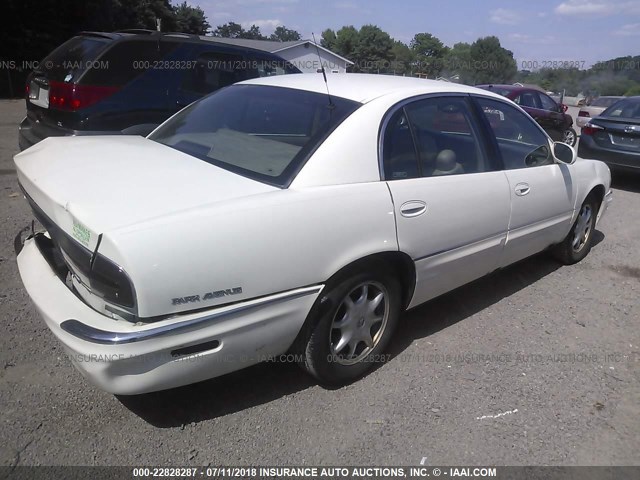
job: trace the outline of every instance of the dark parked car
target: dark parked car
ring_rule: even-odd
[[[531,117],[535,119],[554,141],[561,141],[572,146],[576,145],[577,137],[576,131],[572,128],[573,124],[573,120],[571,116],[565,113],[567,107],[557,102],[544,92],[531,88],[512,85],[477,85],[477,87],[492,91],[508,98],[512,100],[526,111]]]
[[[98,134],[146,134],[177,111],[208,93],[233,83],[251,78],[301,72],[280,57],[263,51],[217,43],[213,37],[139,30],[126,30],[112,33],[84,32],[62,44],[44,59],[28,78],[26,89],[27,115],[19,127],[19,145],[24,149],[49,136],[91,135]]]
[[[608,108],[599,116],[590,120],[582,129],[582,134],[578,149],[579,157],[600,160],[608,164],[611,168],[615,168],[640,172],[640,96],[623,98]]]

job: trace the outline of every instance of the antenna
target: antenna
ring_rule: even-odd
[[[319,50],[318,45],[315,38],[315,35],[312,31],[312,36],[316,50],[317,55],[319,59],[321,70],[324,80],[327,92],[327,94],[329,102],[329,108],[334,108],[335,106],[332,101],[331,95],[330,95],[328,83],[326,74],[325,70],[320,54]]]

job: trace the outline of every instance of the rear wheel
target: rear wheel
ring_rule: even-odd
[[[577,133],[574,128],[569,128],[563,132],[563,143],[567,144],[573,147],[576,144],[577,140]]]
[[[595,222],[598,205],[593,196],[589,196],[582,205],[577,218],[571,230],[563,242],[555,246],[553,250],[554,256],[563,263],[568,265],[576,263],[586,257],[592,247],[593,239],[593,233],[595,229]]]
[[[318,301],[328,306],[322,314],[316,309],[316,318],[310,318],[313,326],[304,346],[303,359],[303,367],[323,384],[343,384],[356,380],[385,358],[381,354],[387,345],[395,329],[400,311],[401,288],[397,279],[378,267],[368,272],[358,273],[327,287],[327,293]]]

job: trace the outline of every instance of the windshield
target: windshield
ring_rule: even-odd
[[[253,85],[235,85],[218,91],[187,107],[156,130],[149,138],[217,166],[263,182],[281,187],[287,187],[308,157],[340,123],[361,105],[357,102],[306,91],[276,87]]]
[[[600,116],[607,117],[616,117],[632,119],[640,119],[640,98],[630,98],[619,101],[604,111]]]

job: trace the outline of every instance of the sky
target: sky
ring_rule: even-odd
[[[451,46],[459,41],[471,43],[480,37],[495,35],[500,39],[502,46],[512,51],[520,69],[532,69],[560,61],[574,62],[580,68],[587,68],[597,61],[629,55],[640,55],[640,0],[531,0],[527,1],[473,0],[315,0],[191,0],[187,3],[202,7],[212,27],[233,21],[247,28],[254,24],[260,27],[262,33],[268,35],[279,25],[296,30],[305,38],[311,38],[312,31],[319,41],[321,32],[327,28],[338,29],[348,24],[358,28],[366,24],[377,25],[396,39],[408,44],[416,33],[426,32],[435,35],[446,45]]]

